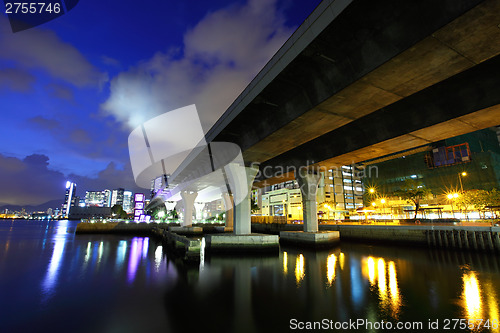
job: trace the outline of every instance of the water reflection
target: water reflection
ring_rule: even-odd
[[[389,261],[387,265],[385,258],[375,258],[370,256],[370,257],[362,259],[363,269],[362,269],[364,277],[368,280],[373,291],[377,292],[379,301],[379,307],[384,311],[388,312],[392,318],[397,319],[400,313],[400,308],[402,305],[402,299],[398,285],[398,276],[396,266],[394,261]]]
[[[399,290],[398,285],[396,270],[395,264],[392,260],[389,263],[389,287],[391,302],[392,317],[396,319],[398,318],[400,309],[402,302]]]
[[[207,255],[202,265],[188,265],[172,258],[159,243],[149,238],[102,235],[75,235],[67,232],[68,224],[56,222],[39,226],[31,240],[8,234],[9,226],[0,233],[0,250],[10,241],[8,254],[0,256],[0,293],[5,304],[14,304],[2,314],[2,322],[7,318],[7,331],[49,331],[49,325],[60,325],[56,331],[64,331],[74,320],[75,316],[93,319],[81,322],[81,332],[95,331],[95,325],[104,325],[106,331],[119,331],[122,327],[143,328],[150,323],[157,325],[152,331],[185,332],[216,329],[232,332],[286,332],[290,318],[306,321],[327,319],[338,321],[361,318],[373,321],[423,321],[452,318],[499,320],[498,291],[500,287],[499,256],[421,249],[391,248],[344,243],[340,247],[323,251],[311,251],[285,247],[280,255],[249,257],[221,257]],[[197,320],[185,320],[187,314],[196,314]],[[29,320],[24,319],[25,313],[35,313]]]
[[[59,221],[55,228],[56,230],[54,237],[54,246],[51,259],[47,269],[47,272],[44,279],[42,283],[42,289],[45,294],[45,300],[51,296],[54,287],[56,283],[63,254],[66,242],[65,236],[67,231],[67,226],[68,222],[63,220],[64,221]]]
[[[482,315],[482,309],[481,294],[478,281],[475,272],[469,272],[463,274],[463,294],[462,296],[466,313],[466,318],[473,319],[484,318]]]
[[[296,259],[295,274],[296,281],[297,285],[300,285],[300,282],[304,279],[305,275],[304,262],[304,258],[303,254],[299,254]]]
[[[463,316],[476,325],[476,329],[479,324],[484,325],[486,320],[488,320],[487,324],[496,325],[497,322],[500,326],[497,290],[499,289],[493,287],[494,282],[492,281],[491,276],[483,277],[481,282],[477,272],[471,271],[464,271],[462,277],[463,289],[461,297],[462,304],[464,311]]]
[[[337,257],[334,255],[336,254],[330,254],[327,258],[327,277],[328,285],[331,286],[335,278],[335,268],[337,260]]]
[[[288,254],[285,250],[283,253],[283,272],[285,276],[288,272]]]
[[[141,251],[143,247],[143,238],[137,238],[137,237],[132,239],[132,243],[128,266],[128,282],[131,283],[134,281],[139,263],[140,259],[141,259],[142,253]]]
[[[492,282],[490,281],[486,281],[488,282],[484,283],[486,295],[487,295],[488,313],[488,317],[492,322],[496,322],[500,324],[499,306],[498,308],[499,301],[498,296],[496,292]]]

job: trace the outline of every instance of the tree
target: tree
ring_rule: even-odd
[[[472,198],[472,203],[480,213],[485,217],[485,213],[488,207],[493,207],[500,206],[500,191],[497,189],[493,189],[489,191],[483,190],[477,190],[473,192]]]
[[[394,194],[402,199],[407,201],[408,203],[412,203],[415,207],[415,214],[414,219],[416,219],[418,210],[420,209],[420,203],[421,199],[427,198],[431,193],[430,189],[426,188],[421,181],[414,179],[409,178],[405,180],[403,185],[402,185],[400,190],[394,192]]]
[[[456,201],[457,207],[459,207],[464,213],[467,219],[468,219],[468,210],[472,208],[475,204],[477,201],[477,191],[465,191],[460,194]]]
[[[111,209],[112,216],[116,218],[126,219],[128,216],[128,214],[124,211],[122,206],[118,204],[115,204]]]
[[[252,200],[251,203],[251,212],[254,213],[259,210],[260,210],[260,208],[256,201],[254,200]]]

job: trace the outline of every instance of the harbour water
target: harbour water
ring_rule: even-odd
[[[279,255],[250,257],[204,256],[199,264],[187,265],[167,254],[161,244],[147,237],[107,235],[74,235],[77,221],[48,221],[1,220],[0,228],[0,332],[278,332],[295,331],[303,327],[321,330],[360,332],[500,332],[500,256],[489,253],[472,253],[360,244],[343,242],[335,248],[323,251],[308,251],[281,247]]]

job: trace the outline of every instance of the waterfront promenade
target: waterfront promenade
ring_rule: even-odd
[[[435,223],[412,224],[408,222],[401,224],[401,222],[374,222],[370,224],[363,223],[353,223],[319,224],[320,231],[338,231],[340,235],[340,241],[352,241],[369,243],[400,244],[404,246],[420,246],[434,248],[443,248],[470,251],[486,251],[500,253],[500,227],[485,223],[477,222],[441,223]],[[171,233],[168,230],[171,225],[163,223],[136,223],[114,222],[112,223],[79,223],[76,229],[76,233],[101,233],[134,234],[139,235],[158,234],[161,229],[161,235]],[[284,224],[270,223],[266,224],[252,223],[252,232],[260,234],[278,234],[282,232],[299,231],[303,229],[303,224]],[[203,234],[213,234],[217,233],[213,225],[198,224],[199,227],[206,228]],[[255,244],[258,249],[260,244]]]

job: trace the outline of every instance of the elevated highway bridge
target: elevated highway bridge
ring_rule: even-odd
[[[205,139],[207,143],[230,142],[239,146],[246,166],[259,164],[261,169],[267,167],[284,170],[290,167],[298,168],[310,164],[329,168],[356,163],[500,124],[500,0],[426,0],[412,1],[390,0],[324,0],[297,30],[207,133]],[[318,181],[313,174],[302,177],[291,172],[284,174],[260,173],[253,183],[253,175],[248,174],[248,179],[254,186],[259,187],[296,178],[303,187],[312,189],[309,194],[303,191],[305,231],[317,231],[316,208],[314,183]],[[198,164],[192,155],[177,171],[178,176]],[[235,222],[243,218],[245,224],[249,224],[249,210],[239,214],[237,205]],[[207,182],[199,182],[199,187],[207,186]],[[249,205],[249,199],[240,204]]]

